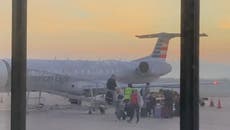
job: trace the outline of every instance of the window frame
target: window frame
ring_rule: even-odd
[[[181,98],[180,121],[180,130],[199,130],[199,66],[199,27],[200,5],[200,0],[181,0],[181,64],[181,73],[180,77],[181,89]],[[26,130],[26,61],[27,57],[26,55],[27,47],[26,49],[27,41],[27,0],[12,0],[12,60],[11,64],[12,68],[11,75],[11,111],[11,130]]]

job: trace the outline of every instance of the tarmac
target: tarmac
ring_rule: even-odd
[[[48,94],[42,94],[46,98],[42,98],[41,102],[45,104],[42,108],[32,107],[38,101],[29,101],[31,105],[28,105],[27,116],[27,130],[154,130],[179,130],[180,128],[179,123],[180,121],[178,117],[166,119],[145,118],[141,118],[138,124],[135,123],[135,117],[133,122],[129,123],[126,121],[120,121],[116,119],[113,108],[108,109],[104,115],[102,115],[97,111],[91,115],[88,114],[87,109],[82,108],[78,106],[74,106],[69,104],[67,99],[61,97]],[[209,101],[206,102],[206,106],[200,108],[200,130],[229,130],[230,126],[229,120],[230,118],[230,98],[218,98],[213,98],[215,107],[209,107]],[[9,108],[10,104],[9,101],[9,97],[5,94],[1,94],[0,96],[3,97],[3,102],[0,103],[0,130],[10,130],[10,113]],[[218,99],[220,99],[221,103],[221,107],[219,110],[217,107]]]

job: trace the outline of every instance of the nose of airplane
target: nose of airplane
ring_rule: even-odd
[[[8,82],[9,78],[8,80],[9,74],[9,73],[7,69],[7,62],[2,60],[0,62],[0,90],[6,88],[9,81]]]

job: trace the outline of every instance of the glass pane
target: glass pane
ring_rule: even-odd
[[[229,44],[230,40],[229,36],[230,32],[230,15],[226,12],[229,12],[230,10],[227,5],[230,2],[226,0],[212,1],[205,0],[201,2],[201,32],[204,32],[208,34],[208,38],[201,38],[200,43],[201,60],[200,67],[200,76],[201,80],[200,93],[201,102],[200,113],[200,126],[202,130],[213,130],[217,129],[221,130],[225,130],[229,129],[229,111],[230,106],[229,102],[230,88],[229,89],[230,81],[230,63],[228,59],[229,52],[230,48]]]
[[[3,130],[9,130],[10,128],[10,83],[10,73],[11,67],[9,58],[11,57],[11,1],[9,1],[3,0],[5,1],[0,1],[0,14],[1,18],[0,27],[0,129]]]
[[[126,1],[122,0],[82,0],[78,1],[72,0],[65,1],[49,0],[33,0],[28,3],[28,89],[29,91],[27,101],[27,129],[32,130],[50,129],[48,130],[65,129],[71,130],[80,129],[102,129],[100,130],[117,129],[123,130],[132,129],[155,129],[159,130],[172,129],[179,129],[179,116],[178,118],[179,106],[179,56],[180,6],[180,1],[161,0],[130,0]],[[140,113],[140,120],[136,123],[137,120],[135,114],[133,120],[128,121],[133,113]],[[114,75],[117,86],[116,91],[114,91],[114,79],[107,80]],[[128,84],[132,84],[135,88],[127,89]],[[138,91],[138,95],[133,91],[134,89]],[[153,37],[148,39],[145,37]],[[146,83],[150,83],[149,87]]]

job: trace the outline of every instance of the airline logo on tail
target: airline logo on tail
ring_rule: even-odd
[[[156,58],[166,59],[167,55],[167,53],[169,41],[170,40],[177,37],[180,37],[180,34],[178,33],[166,33],[162,32],[164,33],[151,34],[143,35],[138,35],[135,37],[142,38],[158,38],[156,45],[151,55],[151,57]],[[208,36],[205,34],[200,34],[200,36]]]
[[[165,59],[167,57],[167,53],[169,40],[165,41],[167,40],[162,39],[158,39],[157,43],[154,50],[153,51],[151,56],[155,58],[160,58]]]

